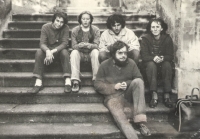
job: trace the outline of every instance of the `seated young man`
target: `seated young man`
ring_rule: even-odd
[[[72,41],[72,45],[73,51],[72,51],[70,56],[71,64],[71,69],[72,73],[71,77],[72,83],[72,92],[76,92],[75,93],[79,91],[80,87],[81,80],[80,79],[80,62],[82,61],[86,62],[91,61],[93,77],[92,80],[94,81],[96,78],[97,71],[99,67],[99,62],[98,57],[99,53],[98,48],[100,35],[100,31],[99,28],[93,25],[92,26],[93,18],[93,17],[91,13],[87,11],[83,11],[78,17],[78,21],[80,25],[72,29],[72,33],[71,37]]]
[[[52,22],[50,23],[46,23],[46,24],[42,26],[40,40],[40,49],[36,51],[35,60],[35,64],[33,73],[33,77],[36,78],[35,86],[30,90],[27,92],[34,93],[38,93],[43,87],[43,82],[42,82],[44,70],[46,68],[50,68],[47,66],[51,64],[56,60],[54,59],[59,58],[61,62],[63,71],[63,76],[65,80],[65,85],[64,92],[71,92],[71,82],[70,77],[71,73],[70,60],[69,54],[66,48],[68,47],[69,32],[69,28],[67,24],[67,14],[63,12],[58,12],[53,15]]]
[[[129,123],[127,118],[124,112],[124,100],[128,100],[132,104],[133,114],[133,120],[139,127],[142,135],[148,136],[151,134],[148,128],[143,124],[148,121],[145,112],[145,108],[144,87],[144,83],[142,79],[142,76],[135,62],[131,59],[127,58],[128,49],[128,45],[121,41],[117,41],[112,45],[110,50],[111,58],[102,62],[97,73],[96,81],[94,82],[94,86],[97,92],[102,93],[105,97],[104,102],[106,106],[110,111],[114,118],[118,126],[123,132],[127,139],[138,139],[137,135],[134,129],[130,123]]]
[[[109,51],[110,46],[114,44],[118,40],[123,42],[127,44],[128,46],[128,57],[134,60],[136,63],[137,64],[139,60],[140,49],[140,45],[138,39],[138,38],[133,31],[125,27],[125,21],[122,15],[120,14],[114,14],[108,17],[106,25],[107,25],[107,30],[106,30],[102,33],[100,38],[99,53],[99,61],[101,62],[109,58],[110,58],[110,49]]]

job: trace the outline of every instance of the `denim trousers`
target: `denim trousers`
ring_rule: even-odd
[[[71,53],[70,57],[71,63],[71,69],[72,73],[71,76],[71,80],[77,80],[81,82],[80,77],[81,72],[80,71],[80,62],[83,61],[84,61],[84,56],[86,55],[81,52],[77,50],[73,50]],[[96,79],[96,75],[99,67],[99,59],[98,61],[99,51],[97,49],[93,49],[89,54],[88,52],[88,56],[91,58],[88,60],[91,60],[92,72],[93,76],[92,80],[95,80]]]
[[[46,54],[43,50],[39,49],[39,51],[38,49],[35,55],[35,63],[33,73],[33,77],[35,77],[41,79],[43,78],[43,74],[46,67],[47,68],[48,66],[44,64],[44,60],[46,56]],[[63,76],[64,78],[69,77],[70,77],[71,73],[70,59],[68,51],[65,49],[64,49],[57,53],[54,53],[54,57],[53,61],[54,60],[58,58],[60,58],[61,63],[63,72]]]
[[[142,79],[138,78],[136,79],[134,79],[123,94],[113,97],[108,96],[109,98],[110,99],[106,98],[105,100],[105,104],[107,108],[108,108],[112,115],[119,128],[123,133],[126,137],[128,139],[138,139],[137,135],[134,129],[131,124],[128,120],[125,113],[124,112],[124,102],[127,101],[131,103],[132,110],[133,114],[133,120],[135,123],[146,122],[147,122],[146,111],[145,112],[146,107],[144,93],[144,83]]]
[[[165,61],[161,63],[158,64],[152,61],[148,62],[145,63],[146,74],[149,86],[150,91],[157,91],[157,80],[158,72],[162,73],[161,74],[163,85],[163,91],[166,92],[171,92],[172,88],[171,86],[172,78],[172,67],[170,62],[169,61]]]

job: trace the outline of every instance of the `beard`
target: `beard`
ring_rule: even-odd
[[[127,65],[128,58],[127,57],[125,61],[121,61],[116,58],[116,57],[115,55],[114,60],[116,65],[120,67],[123,67]]]

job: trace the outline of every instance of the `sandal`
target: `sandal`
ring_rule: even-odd
[[[80,84],[78,80],[73,80],[72,83],[72,92],[74,93],[78,93],[78,92],[80,89]]]
[[[140,129],[140,133],[144,136],[150,136],[151,134],[150,130],[148,129],[146,125],[142,124],[139,124]]]

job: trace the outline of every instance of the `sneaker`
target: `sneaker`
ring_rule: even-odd
[[[71,85],[65,85],[64,90],[65,93],[70,93],[72,90]]]
[[[43,89],[43,86],[35,86],[30,90],[27,92],[31,94],[36,94],[41,90]]]
[[[78,92],[80,89],[80,84],[78,80],[73,80],[72,83],[72,92],[74,93],[78,93]]]

